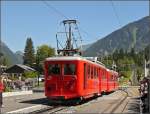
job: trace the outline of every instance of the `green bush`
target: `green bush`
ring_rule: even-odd
[[[11,88],[7,86],[6,86],[4,90],[4,92],[12,92]]]
[[[38,74],[37,72],[26,72],[22,75],[26,78],[36,78]]]

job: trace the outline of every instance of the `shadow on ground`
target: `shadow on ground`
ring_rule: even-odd
[[[22,101],[19,103],[23,103],[34,104],[43,104],[43,105],[47,103],[48,103],[48,99],[46,98],[39,98],[41,99],[36,99],[30,100]]]
[[[38,104],[50,106],[74,106],[83,104],[88,102],[92,100],[96,100],[98,98],[102,96],[101,94],[101,96],[97,97],[99,96],[95,97],[89,98],[85,100],[82,100],[82,101],[79,99],[64,100],[62,101],[55,100],[51,100],[47,98],[32,99],[32,100],[21,101],[20,103],[34,104]],[[103,95],[108,95],[112,93],[113,92],[109,93],[106,94],[106,93]]]

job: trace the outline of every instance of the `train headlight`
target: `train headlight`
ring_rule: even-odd
[[[46,79],[51,80],[52,78],[52,76],[48,76],[48,78]]]

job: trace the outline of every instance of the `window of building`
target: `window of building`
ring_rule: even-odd
[[[64,64],[64,75],[75,75],[76,68],[75,64]]]
[[[60,64],[49,64],[48,67],[48,75],[60,75],[60,68],[61,70]]]

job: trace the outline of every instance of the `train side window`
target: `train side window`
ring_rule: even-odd
[[[96,68],[94,66],[94,78],[96,78]]]
[[[64,75],[75,75],[75,72],[76,68],[75,64],[65,64],[64,67]]]
[[[110,80],[110,81],[114,81],[114,78],[113,77],[115,76],[111,75]]]
[[[97,68],[95,66],[95,80],[97,76]]]
[[[102,72],[102,79],[105,80],[106,78],[105,72],[103,70]]]
[[[97,67],[97,79],[99,75],[99,71]]]
[[[97,68],[95,66],[95,73],[96,71],[95,75],[95,79],[97,79]]]
[[[88,74],[88,78],[90,78],[90,65],[88,65],[88,72],[87,70]]]
[[[116,78],[114,74],[114,81],[116,81]]]
[[[101,70],[100,67],[98,71],[99,73],[98,77],[101,77]]]
[[[48,67],[48,75],[59,75],[60,73],[60,64],[49,64]]]
[[[91,79],[93,79],[93,67],[91,65]]]

